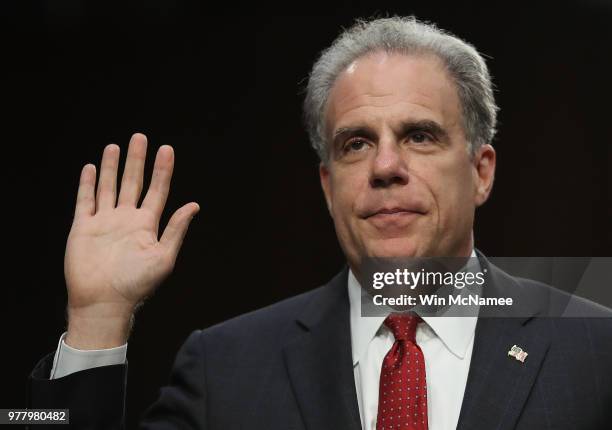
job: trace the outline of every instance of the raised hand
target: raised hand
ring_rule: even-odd
[[[191,220],[199,210],[199,205],[193,201],[175,211],[159,239],[158,231],[160,219],[168,196],[174,164],[173,147],[162,145],[157,152],[150,186],[140,207],[137,206],[142,191],[147,142],[145,135],[136,133],[131,138],[120,189],[117,198],[117,175],[120,152],[120,147],[112,143],[104,148],[98,184],[96,190],[96,167],[92,164],[85,165],[81,173],[74,218],[67,242],[64,265],[68,296],[68,332],[65,342],[70,346],[80,349],[100,349],[121,345],[127,340],[134,311],[173,270],[178,253]]]

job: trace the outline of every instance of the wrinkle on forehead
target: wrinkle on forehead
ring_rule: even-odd
[[[410,55],[380,51],[356,59],[340,74],[331,90],[327,105],[326,118],[327,131],[333,132],[332,127],[336,127],[342,118],[360,109],[376,111],[376,108],[395,110],[394,106],[400,109],[405,106],[408,112],[417,113],[420,108],[436,115],[435,119],[448,128],[461,123],[461,108],[455,83],[446,70],[442,60],[431,54]]]

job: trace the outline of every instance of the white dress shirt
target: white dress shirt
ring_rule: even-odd
[[[416,342],[422,350],[425,360],[427,390],[428,430],[445,430],[456,429],[463,400],[471,358],[477,317],[422,317],[424,322],[418,325],[416,333]],[[355,383],[362,426],[363,430],[375,430],[378,408],[379,382],[383,360],[395,341],[393,334],[383,323],[387,316],[369,317],[361,317],[361,295],[367,293],[360,286],[352,271],[350,271],[348,281],[352,351]],[[472,257],[477,257],[473,251]]]
[[[60,337],[54,358],[53,366],[50,375],[50,379],[56,379],[80,371],[98,367],[125,363],[127,352],[127,343],[121,346],[113,348],[96,350],[81,350],[70,347],[64,341],[67,332],[64,332]]]
[[[464,394],[471,358],[477,317],[423,317],[424,323],[419,324],[416,333],[416,342],[423,352],[425,360],[428,400],[428,430],[445,430],[456,429]],[[379,381],[383,359],[394,343],[394,336],[383,323],[386,316],[370,317],[361,317],[361,295],[366,293],[360,286],[352,271],[349,271],[348,284],[352,352],[355,384],[361,421],[363,430],[375,430],[377,417]],[[55,379],[80,371],[96,367],[125,363],[128,343],[116,348],[86,351],[75,349],[65,344],[63,332],[58,343],[50,378]],[[472,258],[477,256],[472,250]]]

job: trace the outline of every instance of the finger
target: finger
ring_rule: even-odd
[[[85,216],[90,216],[95,214],[95,192],[96,172],[96,168],[94,164],[86,164],[82,169],[79,182],[75,212],[74,217],[77,218]]]
[[[97,190],[96,204],[97,204],[96,210],[98,211],[115,207],[116,195],[117,169],[118,169],[120,149],[118,145],[114,144],[110,144],[105,147],[103,154],[100,171],[100,175]]]
[[[173,262],[177,256],[182,244],[190,223],[194,216],[199,212],[200,208],[196,202],[190,203],[178,209],[171,217],[166,227],[160,240],[160,244],[166,248]]]
[[[172,147],[168,145],[162,145],[158,151],[156,157],[150,185],[141,207],[152,211],[159,221],[168,196],[174,163],[174,152]]]
[[[145,135],[140,133],[135,133],[130,140],[124,171],[122,177],[117,206],[136,206],[140,197],[143,185],[143,180],[145,161],[146,157],[147,139]]]

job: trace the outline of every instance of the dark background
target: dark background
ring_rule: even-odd
[[[198,201],[202,210],[192,223],[174,272],[140,312],[129,345],[128,417],[132,425],[166,380],[175,353],[190,332],[324,284],[344,263],[318,182],[317,160],[301,124],[302,87],[316,55],[358,16],[413,13],[473,43],[488,59],[501,109],[497,139],[498,167],[493,196],[477,213],[475,233],[477,247],[490,256],[611,256],[611,147],[612,4],[601,1],[530,5],[464,2],[451,6],[433,2],[399,2],[408,6],[373,7],[338,3],[332,11],[303,3],[305,11],[331,13],[326,16],[212,16],[205,5],[167,0],[143,1],[130,7],[73,0],[3,7],[4,141],[2,146],[5,288],[9,297],[5,313],[0,408],[25,407],[27,375],[42,356],[54,350],[65,327],[64,313],[66,297],[63,275],[63,253],[72,218],[80,168],[89,161],[99,166],[103,146],[113,141],[121,146],[123,163],[129,137],[135,131],[145,132],[150,141],[145,182],[149,181],[155,152],[161,144],[173,145],[176,155],[175,173],[162,227],[176,208],[190,201]]]

